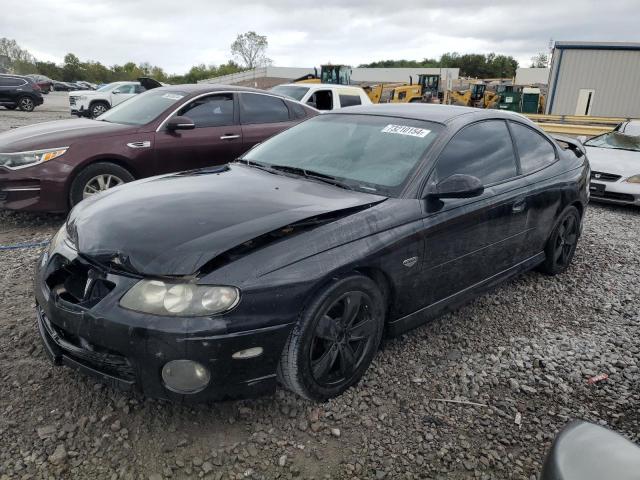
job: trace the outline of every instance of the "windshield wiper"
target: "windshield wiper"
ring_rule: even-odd
[[[296,175],[300,175],[304,177],[313,179],[349,190],[354,190],[353,187],[339,180],[335,177],[330,175],[315,171],[302,168],[283,165],[271,165],[272,169]]]
[[[276,172],[272,169],[270,165],[255,161],[243,158],[238,158],[233,162],[244,164],[248,166],[250,166],[263,170],[273,174],[278,174],[278,172]]]

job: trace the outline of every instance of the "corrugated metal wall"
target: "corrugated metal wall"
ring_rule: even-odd
[[[575,114],[580,89],[591,89],[595,90],[591,112],[591,116],[634,117],[640,117],[640,51],[628,50],[606,50],[572,49],[567,48],[555,50],[549,88],[548,113],[571,115]],[[559,73],[557,83],[555,79],[559,64]],[[556,90],[552,95],[551,89]]]

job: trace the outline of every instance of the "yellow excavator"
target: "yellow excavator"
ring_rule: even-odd
[[[317,71],[314,67],[315,73],[313,74],[307,74],[293,81],[295,83],[324,83],[331,84],[350,85],[351,67],[346,65],[321,65],[320,75],[318,75]]]
[[[413,85],[412,77],[410,77],[409,84],[405,84],[394,88],[390,93],[389,102],[394,103],[413,103],[417,102],[424,103],[439,103],[440,100],[439,95],[440,75],[436,74],[419,74],[417,83]]]
[[[496,92],[487,90],[485,82],[476,80],[470,82],[469,88],[465,90],[451,90],[448,92],[448,103],[454,105],[469,106],[479,108],[496,108],[495,106],[499,100],[500,96]]]

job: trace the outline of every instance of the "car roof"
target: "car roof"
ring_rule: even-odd
[[[523,120],[529,123],[526,117],[513,112],[503,111],[495,109],[482,109],[462,106],[435,104],[413,103],[388,103],[384,104],[379,104],[356,106],[349,107],[348,109],[343,109],[332,111],[332,113],[339,114],[354,114],[381,115],[393,117],[404,118],[442,123],[447,123],[454,119],[464,115],[474,115],[474,120],[480,120],[483,118],[507,118]]]
[[[292,86],[314,88],[354,88],[360,90],[363,88],[358,85],[348,85],[325,83],[289,83],[277,85],[273,88],[280,86]]]
[[[276,96],[291,101],[292,99],[274,92],[248,87],[234,85],[216,84],[208,84],[203,83],[199,84],[186,84],[170,85],[159,87],[153,90],[172,91],[178,91],[189,94],[209,93],[225,91],[257,93],[267,95]]]

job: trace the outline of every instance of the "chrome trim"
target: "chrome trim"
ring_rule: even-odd
[[[293,101],[298,103],[303,104],[287,97],[280,95],[273,94],[268,92],[260,92],[237,90],[233,90],[229,91],[225,90],[221,90],[219,91],[213,91],[204,93],[190,98],[183,103],[178,107],[171,112],[159,125],[156,130],[158,133],[163,128],[170,118],[174,116],[179,110],[191,102],[200,98],[207,96],[219,94],[234,94],[243,93],[269,96],[280,99],[284,101]]]
[[[143,140],[145,141],[141,141],[131,142],[126,144],[128,147],[136,149],[141,148],[150,148],[151,146],[151,141],[149,140]]]
[[[28,191],[40,191],[42,187],[10,187],[8,188],[0,189],[0,192],[9,192]]]
[[[233,135],[224,135],[219,138],[222,140],[228,140],[240,138],[240,135],[236,134],[231,134]]]

